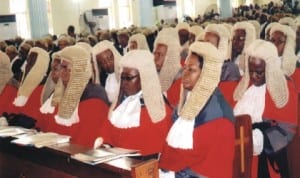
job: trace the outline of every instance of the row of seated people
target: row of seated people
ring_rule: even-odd
[[[286,153],[285,147],[279,151],[272,147],[273,143],[267,136],[271,129],[280,129],[287,133],[285,138],[289,143],[293,137],[287,128],[297,125],[297,93],[293,81],[286,80],[284,72],[278,64],[278,53],[276,48],[272,43],[261,40],[254,41],[244,52],[247,57],[243,58],[245,66],[244,76],[238,82],[220,82],[224,66],[224,54],[217,49],[218,45],[212,45],[206,42],[195,42],[189,48],[189,54],[182,69],[179,60],[171,56],[180,54],[180,49],[171,29],[166,29],[156,39],[154,55],[146,50],[134,50],[130,51],[122,57],[114,49],[112,43],[105,41],[99,43],[91,50],[82,43],[68,47],[53,55],[51,66],[51,71],[44,85],[40,85],[47,71],[49,60],[48,52],[37,47],[32,48],[28,56],[23,78],[18,89],[9,84],[11,76],[9,68],[9,60],[4,61],[5,57],[1,57],[3,78],[0,106],[1,112],[18,113],[23,113],[37,119],[37,126],[43,131],[51,131],[72,136],[72,142],[92,147],[97,139],[97,145],[104,143],[116,146],[140,150],[144,158],[157,157],[157,153],[161,153],[160,158],[161,176],[171,176],[182,177],[186,175],[216,177],[231,177],[234,152],[234,115],[248,114],[252,117],[254,154],[257,159],[253,159],[253,177],[264,177],[270,173],[272,177],[288,174],[285,165],[278,165],[277,158],[272,157],[273,164],[269,165],[266,160],[271,160],[270,155],[278,155],[281,159]],[[101,75],[105,71],[107,75],[105,88],[101,87]],[[273,170],[279,167],[280,174]],[[257,170],[258,166],[265,169]],[[169,92],[174,88],[174,92]]]

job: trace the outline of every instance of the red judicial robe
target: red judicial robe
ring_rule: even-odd
[[[178,105],[179,97],[180,97],[181,81],[182,78],[181,77],[176,80],[175,80],[171,86],[167,91],[167,98],[171,105],[174,107]]]
[[[289,100],[287,104],[282,108],[276,108],[275,104],[272,100],[270,95],[268,91],[266,92],[265,105],[265,109],[263,113],[262,117],[274,120],[281,122],[297,125],[297,113],[298,99],[297,94],[294,83],[292,81],[288,81],[289,96]],[[221,82],[219,86],[220,86],[222,92],[229,103],[233,106],[237,103],[233,100],[233,94],[235,86],[236,88],[237,82]],[[252,177],[255,178],[257,177],[258,156],[254,156],[253,158],[252,167]],[[280,177],[280,175],[275,172],[269,164],[269,168],[270,176],[273,178]]]
[[[0,95],[0,114],[2,115],[3,112],[9,112],[8,107],[10,104],[11,106],[17,94],[18,88],[15,87],[15,86],[8,84],[4,87],[4,88],[1,94]]]
[[[79,103],[78,113],[80,121],[77,123],[70,126],[70,127],[57,124],[54,117],[57,114],[58,108],[55,109],[54,114],[43,114],[41,119],[44,119],[45,125],[44,131],[49,132],[53,132],[57,133],[71,136],[71,143],[73,143],[93,148],[94,143],[95,139],[99,136],[100,127],[103,121],[102,120],[107,118],[108,111],[109,107],[104,101],[98,98],[90,98]]]
[[[195,125],[193,133],[193,149],[183,149],[171,147],[166,141],[165,146],[160,159],[159,167],[166,170],[177,172],[187,168],[198,174],[212,178],[232,177],[235,138],[234,135],[234,124],[229,118],[233,119],[233,115],[232,110],[229,105],[225,103],[220,94],[218,98],[211,102],[207,103],[205,108],[198,115],[195,120]],[[211,111],[215,109],[215,108],[219,110],[215,112],[221,114],[211,114]],[[226,105],[227,110],[225,111],[224,105]],[[219,108],[223,110],[220,112]],[[208,118],[208,121],[204,121]]]
[[[17,113],[22,113],[30,117],[31,117],[37,121],[36,123],[36,127],[41,128],[43,125],[43,121],[41,118],[41,114],[39,110],[39,109],[41,105],[40,97],[43,87],[43,85],[40,85],[36,87],[28,98],[28,99],[25,105],[21,107],[18,107],[13,104],[14,99],[17,97],[17,92],[13,98],[13,100],[8,104],[7,111],[10,113],[14,113],[19,114]]]
[[[112,123],[107,118],[101,128],[101,132],[100,136],[104,139],[104,142],[116,147],[121,147],[129,149],[133,149],[140,150],[140,153],[144,156],[159,153],[162,151],[163,144],[165,141],[166,136],[171,125],[171,114],[172,112],[169,106],[165,105],[166,110],[166,114],[165,118],[161,121],[157,123],[152,123],[151,119],[145,106],[142,106],[141,110],[140,119],[140,127],[135,127],[123,129],[124,128],[118,128],[111,124]]]
[[[293,81],[295,84],[297,92],[300,93],[300,68],[296,68],[296,69],[292,75],[290,76]]]

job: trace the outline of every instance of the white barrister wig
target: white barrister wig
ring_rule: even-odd
[[[287,104],[289,97],[289,93],[285,76],[278,63],[279,58],[278,56],[277,49],[274,44],[270,42],[258,39],[253,42],[247,49],[246,52],[245,65],[246,65],[244,74],[238,85],[235,89],[234,94],[234,100],[237,101],[242,98],[242,97],[249,86],[250,80],[248,64],[249,57],[255,57],[264,60],[266,64],[265,74],[266,80],[266,85],[271,97],[277,108],[282,108]]]

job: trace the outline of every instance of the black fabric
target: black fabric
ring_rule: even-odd
[[[35,126],[36,120],[28,116],[25,116],[27,115],[20,113],[22,114],[17,114],[13,113],[9,114],[5,112],[5,113],[1,114],[6,118],[9,125],[10,126],[18,126],[23,127],[29,129],[34,128]]]
[[[221,81],[237,81],[241,78],[238,66],[233,62],[229,60],[228,60],[224,61],[224,62],[222,66]]]
[[[105,71],[100,71],[100,79],[99,79],[102,86],[105,86],[106,84],[106,80],[108,76],[108,73],[104,72]]]
[[[264,147],[262,153],[257,157],[259,158],[258,163],[258,168],[257,177],[260,178],[268,178],[270,177],[268,167],[268,161],[269,161],[274,171],[280,174],[282,178],[289,178],[288,158],[287,157],[287,146],[279,150],[274,150],[270,141],[268,134],[267,134],[270,129],[275,130],[279,130],[277,131],[283,134],[281,135],[288,137],[288,135],[285,130],[285,129],[281,128],[276,121],[272,120],[265,120],[265,121],[258,123],[253,124],[252,127],[254,129],[256,128],[261,130],[263,134],[264,143]],[[279,141],[280,143],[280,140],[276,140]]]
[[[107,104],[109,104],[109,101],[105,90],[101,85],[97,84],[95,84],[90,81],[87,85],[80,99],[80,101],[82,101],[93,98],[97,98],[102,100]]]

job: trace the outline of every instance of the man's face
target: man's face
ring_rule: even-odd
[[[58,58],[54,58],[52,63],[51,66],[51,77],[54,83],[57,83],[58,80],[60,75],[60,66],[61,68],[60,63],[60,59]]]
[[[278,53],[279,56],[282,56],[284,51],[284,49],[286,42],[286,36],[284,35],[285,34],[279,31],[276,31],[272,33],[270,37],[270,41],[276,46]]]
[[[157,72],[161,72],[160,71],[163,65],[167,52],[168,47],[166,45],[162,44],[158,44],[154,50],[153,55],[154,53],[154,60]]]
[[[67,61],[68,60],[64,60],[61,62],[60,69],[60,78],[61,78],[64,85],[66,87],[70,79],[72,66],[71,62]]]
[[[131,41],[129,45],[129,50],[133,50],[138,48],[137,42],[135,41]]]
[[[219,42],[219,37],[216,33],[210,32],[206,32],[204,37],[204,41],[207,42],[208,42],[212,44],[217,48],[218,48]]]
[[[189,31],[185,29],[180,29],[178,32],[180,43],[181,46],[185,44],[185,41],[186,43],[189,39]]]
[[[246,36],[246,31],[242,29],[238,29],[234,31],[234,35],[232,41],[232,51],[236,54],[241,54],[244,47]]]
[[[120,36],[119,34],[117,38],[119,43],[124,49],[128,44],[129,36],[125,34],[120,34]]]
[[[122,93],[126,96],[134,95],[134,94],[138,93],[141,89],[141,85],[140,76],[138,70],[133,68],[124,67],[122,72],[121,75],[121,93]]]
[[[260,86],[264,84],[265,82],[265,71],[266,65],[265,61],[259,58],[254,57],[250,57],[249,60],[248,65],[249,63],[249,74],[251,82],[256,86]]]
[[[25,71],[25,76],[27,76],[27,75],[30,71],[36,62],[38,55],[36,52],[31,52],[26,60],[27,64],[26,62]]]
[[[96,55],[96,59],[98,67],[98,68],[107,73],[113,73],[114,71],[114,56],[111,50],[109,49],[106,50]]]

